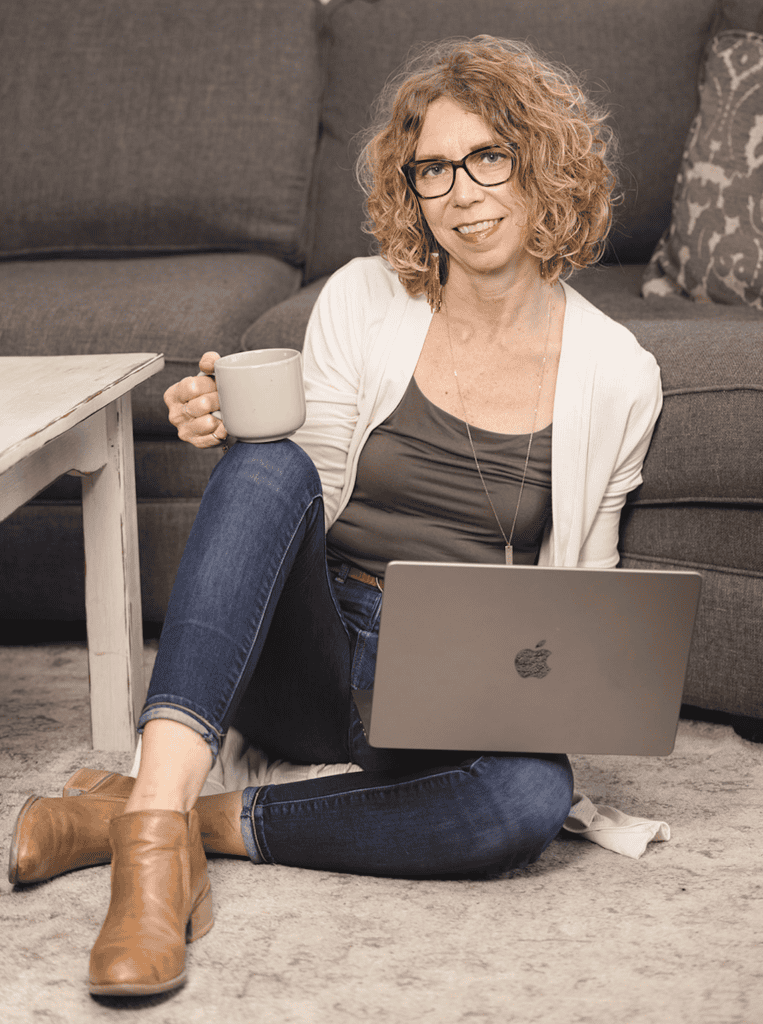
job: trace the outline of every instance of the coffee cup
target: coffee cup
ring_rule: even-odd
[[[220,404],[220,415],[229,434],[241,442],[270,442],[288,437],[301,427],[306,417],[306,410],[301,353],[296,349],[280,348],[239,352],[220,358],[213,364]]]

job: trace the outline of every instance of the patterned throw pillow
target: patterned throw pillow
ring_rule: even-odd
[[[718,34],[711,44],[700,89],[700,107],[691,129],[674,191],[672,224],[660,241],[644,274],[642,296],[684,295],[697,300],[733,304],[747,304],[763,312],[763,36],[752,32],[731,31]]]

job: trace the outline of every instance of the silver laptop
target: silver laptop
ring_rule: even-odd
[[[374,689],[353,692],[370,746],[451,750],[666,755],[673,751],[692,634],[702,581],[699,572],[577,569],[471,564],[391,562],[386,571]]]

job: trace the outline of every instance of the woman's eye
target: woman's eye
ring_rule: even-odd
[[[442,163],[432,163],[421,166],[418,170],[418,176],[421,178],[429,178],[436,177],[444,173],[445,168]]]
[[[500,150],[492,150],[482,154],[482,161],[487,164],[495,165],[508,160],[509,158],[508,153]]]

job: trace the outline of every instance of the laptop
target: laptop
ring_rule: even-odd
[[[702,580],[699,572],[566,568],[392,561],[386,569],[374,689],[352,691],[369,743],[373,747],[512,752],[666,755],[673,751],[692,635]]]

